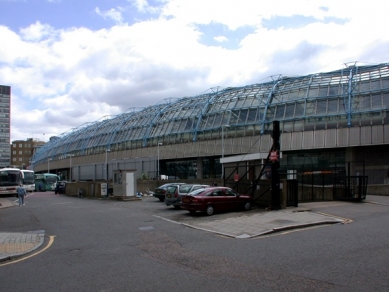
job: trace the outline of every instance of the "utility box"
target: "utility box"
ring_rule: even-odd
[[[101,192],[101,194],[100,192],[101,197],[108,197],[109,193],[108,195],[108,184],[106,183],[101,183],[101,189],[100,187]]]
[[[137,192],[137,181],[135,177],[136,170],[116,170],[112,173],[114,174],[113,189],[113,193],[114,197],[135,197]]]

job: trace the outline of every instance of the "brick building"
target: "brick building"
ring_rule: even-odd
[[[11,165],[18,168],[24,169],[28,169],[31,164],[32,164],[31,161],[32,157],[41,146],[45,144],[45,142],[37,140],[38,139],[29,138],[26,140],[16,140],[12,142],[11,147]]]

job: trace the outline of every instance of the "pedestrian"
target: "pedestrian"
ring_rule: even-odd
[[[19,206],[24,205],[25,205],[24,202],[24,196],[26,195],[26,191],[24,187],[23,187],[21,183],[17,189],[17,191],[19,202]]]
[[[215,182],[213,182],[212,186],[217,186],[217,183]]]

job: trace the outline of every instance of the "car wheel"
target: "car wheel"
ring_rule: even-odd
[[[244,210],[248,211],[251,210],[252,206],[252,203],[250,202],[246,202],[244,205]]]
[[[210,206],[207,206],[205,211],[206,215],[210,216],[214,214],[214,207],[212,205],[208,205]]]
[[[159,201],[164,202],[164,198],[159,198]]]

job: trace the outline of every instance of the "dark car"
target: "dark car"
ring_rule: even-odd
[[[205,188],[210,187],[209,185],[195,184],[183,184],[175,187],[173,191],[172,187],[168,187],[167,193],[165,197],[165,202],[167,206],[171,205],[178,209],[180,208],[181,200],[181,196],[189,193],[196,190]]]
[[[188,194],[181,197],[181,208],[187,210],[191,213],[195,213],[196,211],[205,212],[206,215],[211,215],[218,211],[244,210],[250,210],[253,204],[253,200],[252,196],[248,195],[239,194],[234,190],[230,188],[226,187],[209,187],[211,188],[202,189],[194,191]]]
[[[59,181],[56,183],[55,190],[54,189],[55,193],[56,194],[65,194],[66,184],[66,182],[64,181]]]
[[[167,188],[170,186],[174,186],[182,184],[185,184],[183,183],[167,183],[155,189],[153,196],[157,198],[162,202],[165,200],[165,196],[167,191]]]

